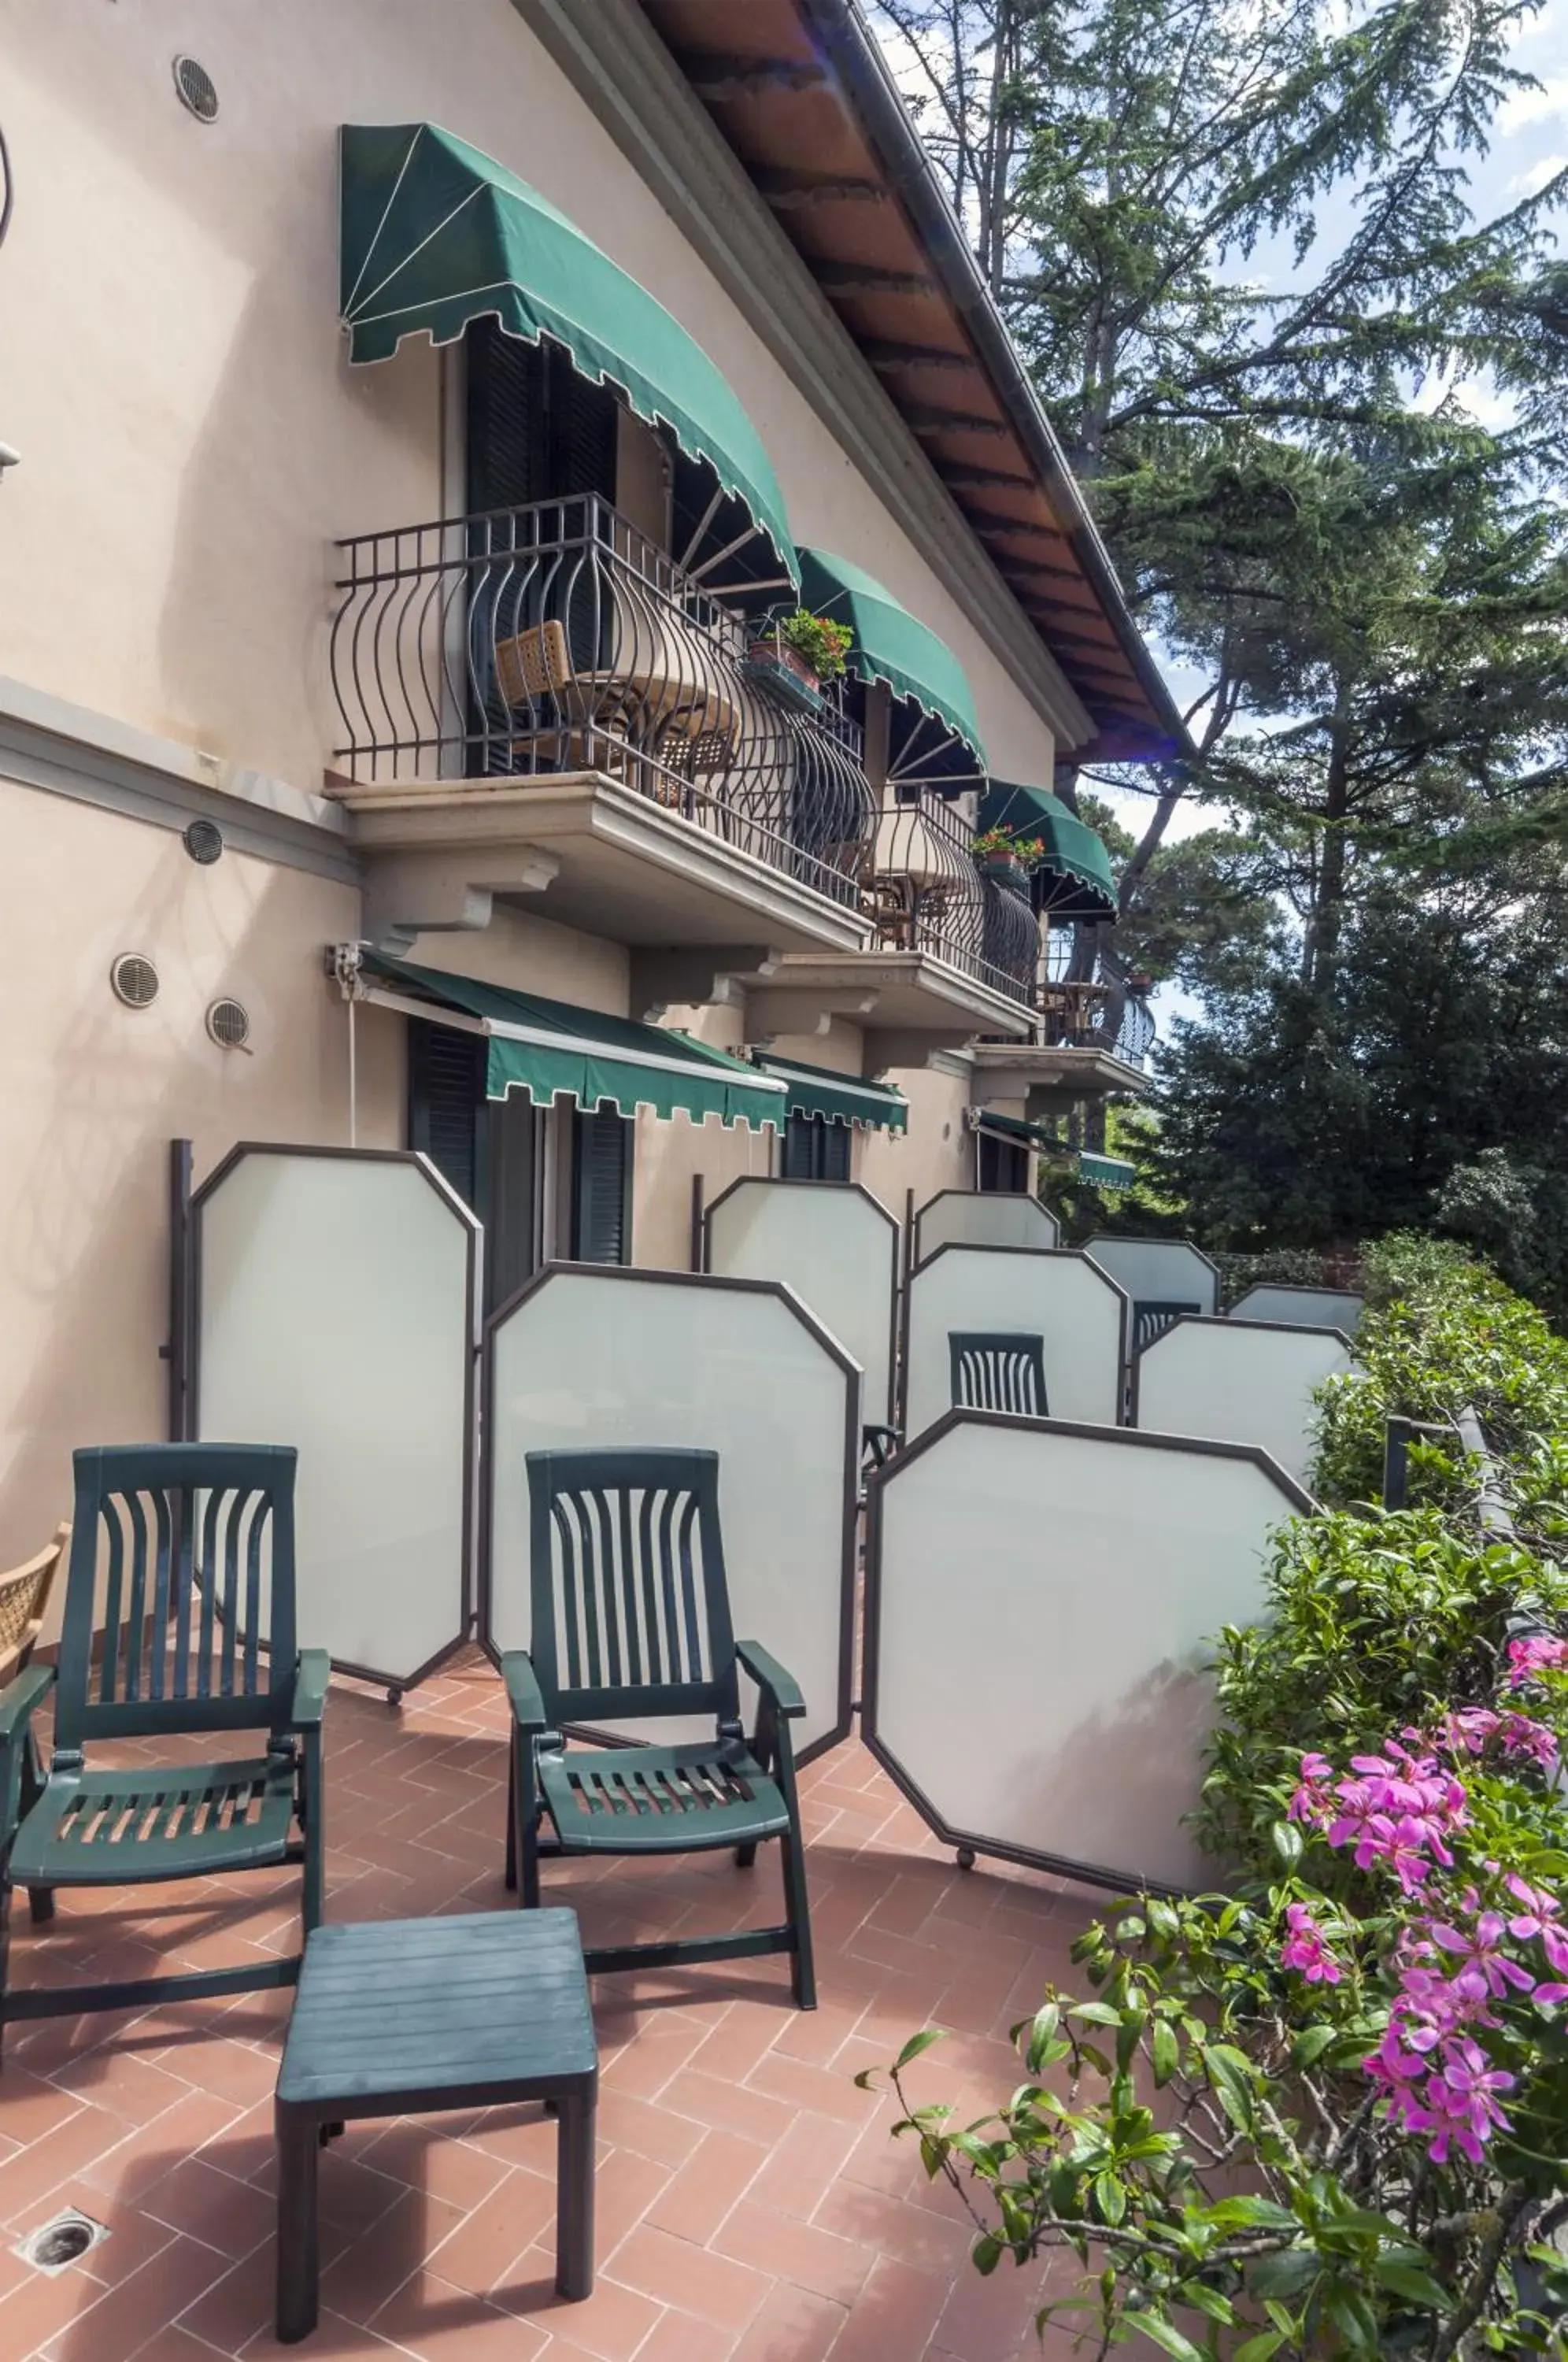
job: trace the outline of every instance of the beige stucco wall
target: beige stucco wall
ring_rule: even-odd
[[[1049,778],[1049,735],[987,646],[505,0],[274,0],[265,10],[185,0],[111,7],[97,0],[0,0],[6,117],[19,197],[0,267],[0,434],[24,455],[5,492],[0,638],[5,670],[52,691],[309,788],[337,734],[325,664],[333,535],[431,517],[440,502],[439,366],[426,345],[409,345],[390,363],[350,371],[336,324],[336,129],[342,120],[438,120],[520,171],[663,300],[730,377],[772,454],[796,533],[867,566],[951,644],[969,672],[997,773]],[[174,98],[169,61],[187,46],[214,76],[221,114],[203,127]]]
[[[358,900],[352,889],[230,851],[213,867],[193,865],[174,833],[0,779],[0,925],[8,986],[0,1060],[0,1565],[32,1551],[70,1508],[70,1452],[75,1443],[155,1439],[165,1434],[169,1141],[191,1138],[198,1183],[236,1142],[250,1138],[335,1144],[348,1140],[347,1019],[321,975],[321,946],[354,930]],[[402,1077],[368,1033],[360,1064],[361,1138],[395,1138]],[[161,977],[158,999],[145,1010],[125,1009],[109,988],[110,963],[124,950],[149,955]],[[248,1052],[220,1050],[204,1032],[204,1011],[220,994],[242,999],[253,1021]]]

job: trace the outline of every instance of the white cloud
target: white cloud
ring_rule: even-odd
[[[1555,177],[1568,168],[1568,153],[1550,153],[1538,159],[1529,166],[1513,176],[1506,185],[1506,194],[1515,197],[1528,197],[1535,194]]]
[[[1532,124],[1562,121],[1568,122],[1568,75],[1557,74],[1541,77],[1538,87],[1514,91],[1506,100],[1497,116],[1498,128],[1504,138]]]

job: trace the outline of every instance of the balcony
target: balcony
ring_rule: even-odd
[[[778,964],[754,1010],[756,1022],[780,1032],[810,1032],[825,1014],[845,1015],[864,1029],[868,1073],[926,1064],[933,1056],[965,1048],[977,1035],[999,1036],[1011,1043],[1034,1032],[1040,942],[1038,925],[1026,896],[981,876],[970,853],[973,829],[961,806],[922,790],[880,808],[861,877],[862,908],[875,930],[876,946],[851,958],[794,955]]]
[[[1026,895],[981,876],[970,851],[973,828],[953,803],[922,792],[881,809],[868,866],[867,901],[881,944],[888,948],[925,953],[1026,1009],[1034,1001],[1040,932]]]
[[[1131,993],[1104,977],[1093,980],[1049,982],[1041,988],[1043,1044],[1049,1046],[1107,1052],[1133,1071],[1143,1074],[1156,1029],[1144,997]]]
[[[1075,980],[1062,977],[1041,983],[1037,990],[1039,1036],[1030,1043],[988,1040],[974,1044],[974,1100],[979,1107],[1024,1104],[1032,1120],[1055,1120],[1087,1100],[1141,1094],[1146,1085],[1146,1061],[1156,1031],[1145,999],[1101,972],[1091,979]]]
[[[548,892],[548,914],[636,943],[722,943],[740,930],[772,948],[856,949],[867,937],[859,893],[877,824],[856,730],[828,700],[798,699],[749,659],[746,620],[718,603],[603,499],[591,495],[357,536],[340,543],[330,668],[343,730],[329,786],[356,816],[358,841],[371,856],[399,856],[384,873],[386,915],[403,901],[402,927],[485,923],[488,895]]]

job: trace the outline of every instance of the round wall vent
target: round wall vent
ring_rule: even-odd
[[[160,988],[160,978],[153,962],[143,955],[126,953],[116,957],[110,971],[110,982],[116,996],[126,1006],[136,1009],[146,1009],[156,999]]]
[[[206,1012],[206,1029],[213,1042],[226,1049],[243,1049],[247,1044],[250,1029],[249,1014],[242,1003],[232,998],[222,998],[211,1004]]]
[[[225,848],[225,841],[220,828],[211,820],[198,819],[191,822],[182,832],[182,843],[190,857],[201,866],[210,866],[220,858]]]
[[[211,123],[218,114],[218,98],[215,84],[204,68],[191,57],[180,53],[173,61],[172,68],[175,88],[182,102],[195,117],[204,123]]]

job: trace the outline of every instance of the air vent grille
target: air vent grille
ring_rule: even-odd
[[[182,842],[190,857],[200,866],[210,866],[220,858],[224,850],[225,841],[220,828],[210,820],[197,819],[191,822],[182,832]]]
[[[250,1028],[249,1014],[242,1003],[233,998],[221,998],[211,1004],[206,1012],[206,1029],[213,1042],[226,1049],[244,1048],[248,1043]]]
[[[117,999],[127,1007],[139,1010],[150,1006],[160,991],[160,978],[153,962],[144,955],[124,952],[114,960],[110,972],[111,986]]]
[[[175,57],[172,69],[176,91],[182,102],[197,119],[204,123],[211,123],[218,114],[218,98],[215,84],[204,68],[191,57],[182,54]]]

